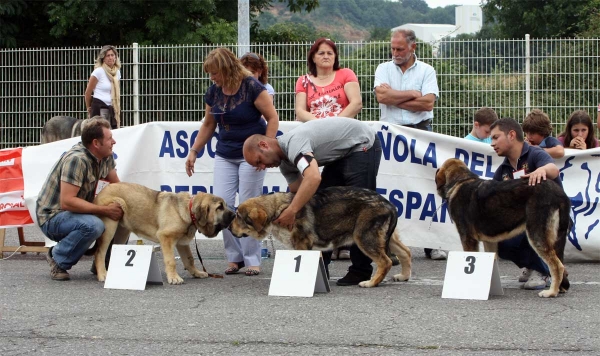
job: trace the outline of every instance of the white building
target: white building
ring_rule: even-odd
[[[472,34],[478,32],[482,26],[482,11],[480,6],[465,5],[455,7],[455,25],[441,24],[415,24],[409,23],[393,28],[392,31],[399,29],[409,29],[414,31],[418,39],[424,42],[430,43],[434,49],[433,54],[437,56],[437,44],[442,38],[449,37],[453,37],[460,34]]]
[[[459,6],[455,8],[455,22],[457,29],[456,35],[461,34],[473,34],[481,30],[482,26],[482,11],[481,7],[477,6]]]

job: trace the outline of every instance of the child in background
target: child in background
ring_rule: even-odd
[[[497,120],[498,120],[498,116],[493,109],[487,107],[483,107],[475,112],[474,119],[473,128],[470,134],[464,137],[466,139],[479,142],[491,144],[490,129],[491,124]]]
[[[526,136],[525,141],[526,142],[533,146],[537,146],[543,149],[553,158],[562,158],[564,155],[564,148],[559,140],[551,136],[552,128],[548,115],[541,110],[537,109],[534,109],[527,115],[522,124],[522,128]]]
[[[594,148],[599,146],[598,141],[594,136],[594,130],[591,118],[587,112],[583,110],[579,110],[572,113],[567,122],[565,130],[557,139],[562,142],[565,147],[576,149],[585,149]]]

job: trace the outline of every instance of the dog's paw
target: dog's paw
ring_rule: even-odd
[[[552,297],[557,297],[558,293],[554,292],[553,292],[550,290],[544,290],[538,293],[539,297],[547,298]]]
[[[360,286],[358,287],[367,288],[371,288],[377,286],[370,280],[366,281],[363,281],[358,284]]]
[[[168,283],[174,285],[179,285],[184,283],[183,277],[182,279],[179,275],[177,275],[173,277],[168,277]]]
[[[207,278],[209,273],[201,271],[197,269],[194,270],[189,272],[196,278]]]
[[[410,274],[406,275],[402,274],[397,274],[393,276],[393,280],[398,282],[399,281],[408,281],[410,278]]]
[[[105,282],[106,278],[106,274],[104,274],[98,273],[97,276],[98,281],[101,282]]]

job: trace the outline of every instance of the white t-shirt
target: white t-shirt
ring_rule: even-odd
[[[105,71],[102,67],[98,67],[93,71],[91,75],[97,78],[98,82],[94,90],[93,97],[103,101],[106,105],[110,106],[112,105],[111,92],[111,82],[107,75]],[[120,69],[119,69],[117,72],[117,77],[120,81],[121,77]]]

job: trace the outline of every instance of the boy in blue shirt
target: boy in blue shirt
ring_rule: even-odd
[[[525,142],[527,142],[533,146],[537,146],[543,149],[554,159],[564,157],[564,148],[560,141],[556,138],[549,135],[552,133],[552,127],[548,115],[541,110],[537,109],[533,109],[525,118],[522,125],[522,129],[526,136]]]
[[[491,144],[490,132],[491,132],[490,126],[499,118],[493,109],[486,107],[484,107],[476,111],[474,118],[473,128],[470,134],[464,137],[466,139],[484,143]]]

